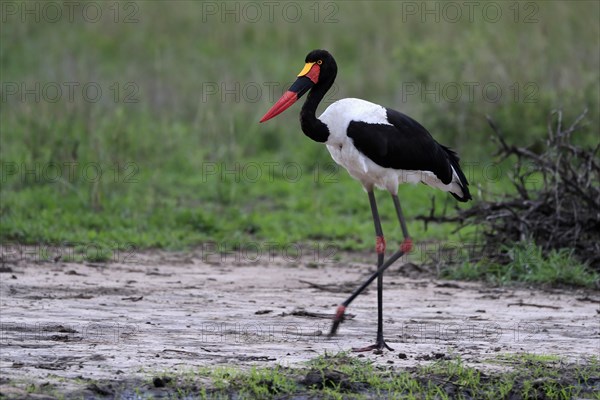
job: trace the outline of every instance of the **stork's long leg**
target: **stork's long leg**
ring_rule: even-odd
[[[346,308],[350,305],[355,298],[378,277],[380,271],[383,272],[402,256],[408,252],[404,247],[404,242],[402,248],[395,253],[375,272],[350,295],[351,296],[338,306],[336,313],[334,317],[332,327],[329,336],[333,336],[337,331],[339,324],[343,321]]]
[[[370,351],[370,350],[386,348],[392,350],[385,342],[383,336],[383,275],[384,271],[380,269],[384,262],[385,250],[385,241],[376,202],[375,196],[372,190],[368,192],[368,193],[374,224],[376,236],[376,250],[378,258],[377,265],[378,270],[377,277],[377,292],[378,314],[377,336],[375,344],[362,348],[354,348],[353,351]]]
[[[403,234],[405,243],[410,240],[410,236],[408,232],[406,224],[401,207],[397,194],[392,194],[392,198],[394,203],[397,215]]]
[[[397,260],[412,249],[412,241],[409,235],[398,197],[394,194],[392,196],[399,221],[403,232],[404,240],[399,250],[395,253],[386,261],[378,267],[378,270],[374,273],[361,285],[353,292],[349,298],[339,305],[335,316],[334,317],[332,327],[329,335],[332,336],[336,333],[340,323],[343,321],[346,308],[350,305],[352,301],[370,285],[370,283],[382,273]]]

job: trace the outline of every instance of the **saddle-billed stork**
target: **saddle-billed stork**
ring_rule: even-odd
[[[359,99],[347,98],[334,102],[317,118],[315,114],[318,105],[334,82],[337,74],[337,65],[331,54],[324,50],[314,50],[306,56],[304,67],[293,84],[262,118],[259,122],[265,122],[284,111],[310,90],[300,113],[301,128],[305,135],[317,142],[325,143],[334,161],[345,168],[351,176],[361,182],[368,195],[375,227],[378,268],[346,301],[340,304],[335,315],[330,335],[335,334],[340,323],[343,319],[346,307],[377,277],[378,288],[378,323],[376,344],[353,350],[357,351],[380,350],[384,348],[392,350],[384,341],[383,332],[382,294],[383,290],[383,272],[400,257],[411,250],[412,246],[397,194],[398,184],[403,183],[420,183],[448,192],[459,201],[465,202],[471,199],[466,178],[459,165],[459,159],[455,152],[435,141],[427,130],[415,120],[397,111]],[[386,190],[391,194],[404,238],[399,250],[384,263],[384,257],[386,245],[373,191],[375,187]]]

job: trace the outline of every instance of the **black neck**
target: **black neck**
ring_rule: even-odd
[[[326,142],[329,136],[329,131],[326,125],[317,118],[315,114],[318,105],[324,97],[325,93],[329,90],[333,83],[334,79],[331,79],[330,81],[315,85],[310,91],[300,113],[300,117],[301,127],[305,135],[313,140],[321,143]]]

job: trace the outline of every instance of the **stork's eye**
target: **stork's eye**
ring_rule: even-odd
[[[318,60],[317,63],[319,65],[323,64],[322,63],[322,60]]]

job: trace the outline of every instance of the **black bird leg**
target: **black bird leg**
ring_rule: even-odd
[[[379,265],[378,270],[374,273],[360,286],[353,292],[349,298],[339,305],[333,320],[332,327],[330,331],[329,336],[335,335],[340,324],[344,319],[345,310],[351,303],[365,288],[369,286],[372,281],[380,276],[385,270],[406,253],[410,252],[412,248],[412,241],[408,233],[407,227],[397,195],[392,194],[393,199],[399,221],[403,232],[404,240],[400,247],[401,248],[382,264]]]
[[[403,234],[404,238],[404,242],[403,245],[404,245],[409,241],[411,241],[410,235],[409,235],[406,224],[401,207],[397,194],[392,194],[392,198],[394,203],[397,215]],[[411,242],[410,247],[412,247],[412,243]]]
[[[361,348],[353,348],[353,351],[360,352],[374,350],[380,350],[385,347],[389,350],[393,350],[385,342],[383,335],[383,275],[384,271],[380,269],[384,262],[385,250],[386,246],[375,197],[373,191],[369,191],[368,193],[374,224],[376,236],[376,250],[378,258],[377,265],[378,270],[377,275],[377,295],[378,313],[377,336],[375,344]]]

